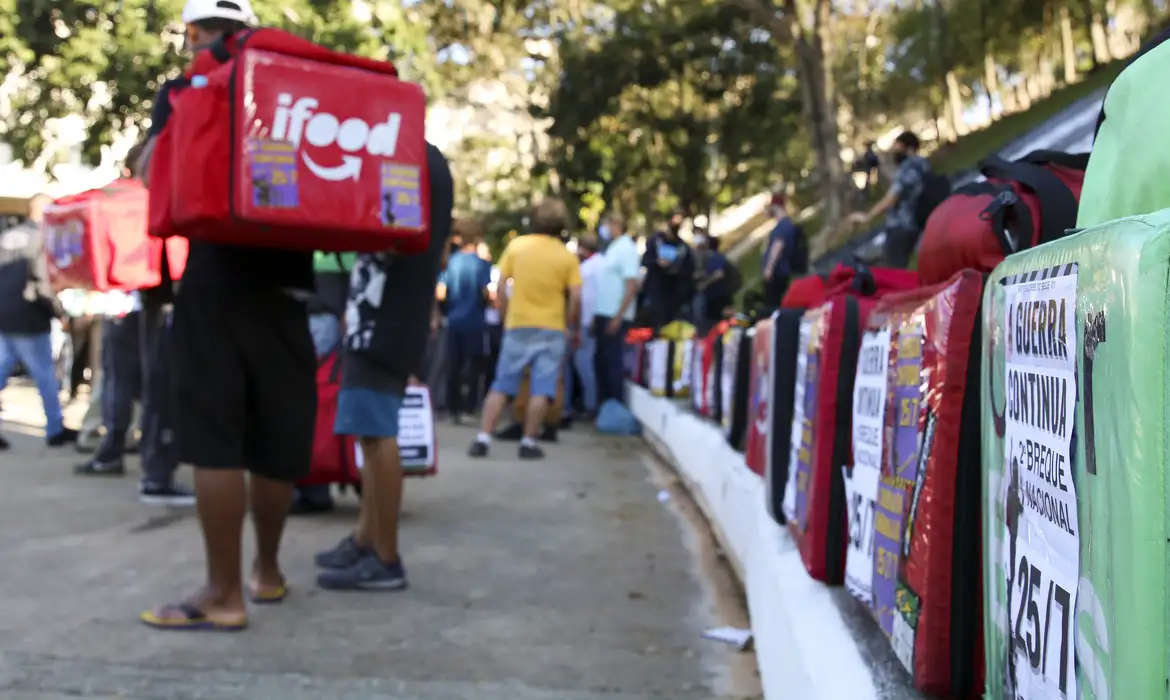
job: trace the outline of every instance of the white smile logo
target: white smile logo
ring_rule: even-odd
[[[299,146],[303,137],[312,146],[323,148],[335,143],[345,154],[340,165],[329,167],[318,164],[303,150],[301,156],[308,168],[320,179],[338,181],[349,178],[359,180],[362,168],[362,158],[357,153],[364,151],[372,156],[393,157],[396,151],[402,118],[400,113],[390,112],[386,121],[372,126],[360,118],[353,117],[343,121],[329,112],[316,112],[320,102],[312,97],[301,97],[294,102],[292,94],[282,93],[278,97],[270,138]]]

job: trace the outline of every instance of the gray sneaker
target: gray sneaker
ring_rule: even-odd
[[[320,587],[328,590],[375,591],[402,590],[408,587],[405,571],[400,559],[392,563],[384,563],[374,552],[368,552],[356,563],[347,569],[323,571],[318,575],[317,582]]]
[[[369,551],[357,544],[352,535],[340,541],[334,548],[320,552],[315,555],[315,563],[320,568],[330,570],[341,570],[348,569],[358,563]]]

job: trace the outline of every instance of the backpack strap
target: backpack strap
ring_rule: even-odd
[[[1066,230],[1075,227],[1078,205],[1078,201],[1072,192],[1054,173],[1042,166],[1027,162],[1010,162],[994,155],[980,163],[980,171],[989,178],[1017,182],[1036,194],[1043,214],[1039,232],[1039,243],[1046,243],[1062,237]],[[1016,245],[1009,252],[1014,252],[1031,247],[1031,233],[1034,222],[1028,221],[1028,228],[1022,228],[1016,238]],[[1028,210],[1021,201],[1012,207],[1018,217],[1022,217],[1021,212]]]
[[[1058,151],[1040,149],[1029,153],[1015,162],[1024,162],[1037,165],[1052,164],[1073,169],[1082,170],[1088,169],[1089,153],[1072,154]]]

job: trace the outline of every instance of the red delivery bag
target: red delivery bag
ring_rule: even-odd
[[[151,234],[162,237],[174,235],[220,243],[302,250],[419,252],[428,246],[429,186],[425,137],[425,96],[419,86],[399,80],[393,64],[334,52],[278,29],[258,29],[240,33],[198,54],[188,72],[189,85],[172,96],[173,114],[157,140],[151,166]]]
[[[788,525],[798,546],[803,561],[812,578],[837,586],[843,581],[845,559],[845,506],[840,467],[851,462],[851,427],[853,382],[862,329],[876,301],[845,294],[838,294],[822,305],[804,312],[798,338],[803,358],[798,358],[796,382],[801,385],[797,389],[791,429],[792,451],[796,457],[795,471],[790,467],[783,503]]]
[[[310,474],[298,483],[302,486],[332,484],[357,486],[360,490],[361,481],[362,453],[353,437],[335,435],[334,429],[338,408],[341,362],[339,352],[334,352],[319,363],[317,374],[317,389],[318,403]],[[407,388],[399,415],[399,431],[398,444],[405,476],[424,477],[436,475],[438,466],[437,437],[429,388],[422,386],[412,386]]]
[[[980,163],[981,173],[988,179],[960,187],[935,208],[926,222],[919,250],[918,271],[923,283],[930,285],[944,282],[960,271],[968,268],[988,273],[1009,254],[1060,238],[1075,225],[1088,154],[1071,154],[1049,151],[1035,151],[1013,163],[994,156]]]
[[[977,697],[983,688],[980,521],[981,487],[980,391],[983,275],[966,269],[944,283],[884,298],[870,316],[857,369],[853,410],[853,463],[842,467],[849,504],[846,582],[852,593],[869,607],[920,691],[958,699]]]
[[[702,414],[718,422],[722,421],[722,375],[723,337],[730,325],[730,321],[722,321],[714,326],[702,341],[703,347],[703,376],[702,380],[703,404]]]
[[[644,387],[648,387],[648,356],[647,347],[654,337],[653,329],[647,328],[632,328],[626,334],[626,353],[623,359],[627,378],[639,385]]]
[[[803,434],[806,427],[817,431],[820,426],[806,424],[804,409],[806,399],[816,401],[816,395],[806,396],[806,371],[809,360],[807,354],[813,317],[806,317],[805,309],[784,307],[774,315],[773,344],[771,364],[772,424],[765,468],[766,505],[769,512],[780,525],[791,522],[795,516],[796,478]],[[817,306],[824,303],[834,294],[875,298],[912,289],[918,286],[918,277],[913,271],[839,265],[830,274],[820,279],[823,283],[816,294],[811,286],[798,300]],[[823,432],[835,434],[841,439],[847,438],[851,427],[846,423],[826,425]]]
[[[317,411],[310,474],[298,485],[316,485],[327,484],[360,485],[360,477],[355,456],[355,442],[351,437],[335,435],[334,430],[337,415],[341,365],[340,352],[335,352],[321,359],[317,372]]]
[[[767,461],[769,436],[772,430],[771,418],[772,408],[771,398],[772,364],[774,347],[773,338],[775,330],[774,317],[757,322],[754,328],[754,335],[751,340],[749,380],[750,392],[746,430],[747,434],[744,453],[747,466],[754,472],[761,476],[765,476]]]
[[[180,278],[186,261],[186,241],[164,243],[147,235],[148,193],[138,180],[125,179],[116,181],[105,187],[58,199],[45,210],[43,223],[50,280],[55,289],[73,288],[94,291],[126,291],[154,287],[161,283],[164,249],[173,281]]]

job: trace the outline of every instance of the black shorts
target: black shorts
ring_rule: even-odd
[[[243,468],[262,476],[284,481],[297,481],[309,473],[316,414],[316,358],[309,328],[306,304],[278,291],[241,290],[208,286],[182,286],[173,312],[173,367],[180,460],[200,468]]]

